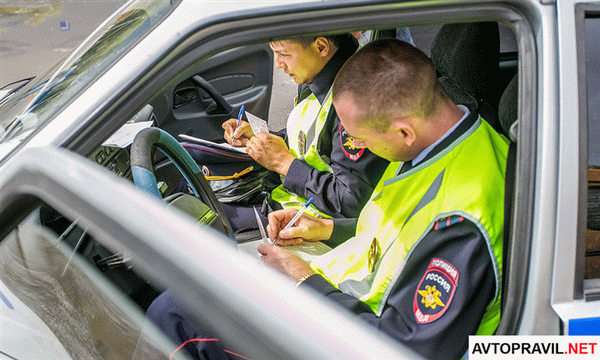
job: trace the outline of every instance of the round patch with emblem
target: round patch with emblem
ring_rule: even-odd
[[[458,281],[459,274],[455,267],[445,260],[439,259],[432,259],[423,277],[420,282],[414,297],[413,306],[414,315],[418,323],[423,324],[430,323],[440,318],[446,311],[450,305],[454,295]]]
[[[347,157],[354,161],[356,161],[361,157],[364,152],[365,148],[356,148],[352,142],[352,138],[340,123],[339,128],[341,145],[344,152]]]

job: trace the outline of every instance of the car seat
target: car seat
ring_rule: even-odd
[[[511,307],[511,302],[519,303],[519,300],[513,296],[509,299],[507,295],[506,287],[509,271],[518,271],[514,268],[526,266],[526,264],[511,264],[511,233],[513,208],[515,204],[516,163],[517,157],[517,137],[518,115],[518,72],[508,84],[499,101],[498,110],[498,121],[501,127],[502,133],[508,137],[509,145],[505,177],[504,221],[503,253],[501,298],[502,304],[502,318],[505,318],[508,313],[511,317],[517,315],[506,309]],[[499,328],[505,334],[506,332],[501,321]],[[505,321],[505,323],[511,324],[515,324],[519,321]]]
[[[447,24],[441,27],[431,46],[431,58],[439,74],[439,79],[446,92],[455,103],[464,105],[477,112],[498,131],[502,132],[497,115],[498,97],[499,71],[500,47],[500,38],[499,27],[496,22],[479,22],[475,23]]]

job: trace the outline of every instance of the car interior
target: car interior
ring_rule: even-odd
[[[151,125],[142,130],[131,144],[121,147],[105,144],[96,147],[87,157],[155,196],[161,197],[172,206],[189,213],[201,226],[211,226],[239,243],[260,240],[257,230],[234,234],[221,207],[217,189],[224,187],[222,182],[207,180],[201,164],[196,163],[182,145],[182,134],[218,143],[223,142],[222,122],[237,116],[242,104],[248,112],[267,120],[272,102],[273,71],[273,56],[267,43],[245,45],[218,53],[187,68],[159,89],[148,102],[126,125],[147,123]],[[19,259],[20,268],[14,271],[27,272],[26,280],[12,284],[34,283],[38,296],[46,296],[54,301],[71,304],[61,316],[75,326],[81,321],[86,324],[75,339],[64,340],[72,335],[59,331],[63,344],[74,342],[86,345],[78,353],[90,358],[102,358],[108,354],[117,358],[134,358],[142,318],[126,320],[130,315],[124,313],[97,283],[98,276],[116,289],[138,307],[138,313],[142,315],[154,298],[165,289],[144,278],[131,263],[128,254],[117,253],[104,246],[76,222],[48,206],[43,206],[34,214],[45,231],[27,235],[32,228],[15,230],[3,246],[2,264],[9,264],[9,259]],[[413,26],[409,27],[414,44],[430,56],[437,68],[440,81],[453,101],[477,110],[496,130],[507,138],[510,144],[506,173],[505,226],[504,285],[508,282],[508,274],[518,269],[519,264],[509,263],[510,258],[517,147],[516,131],[519,99],[517,38],[510,26],[497,22],[471,22]],[[396,29],[372,29],[373,39],[395,36]],[[39,300],[25,287],[14,286],[31,305]],[[127,329],[125,338],[100,329],[115,328]],[[507,308],[518,294],[503,294],[503,308]],[[182,177],[186,179],[193,195],[180,193]],[[31,254],[38,254],[47,261],[43,264],[33,264]],[[68,267],[51,265],[53,261],[65,265],[74,262],[65,278],[63,271]],[[119,348],[129,356],[122,357],[109,349]],[[245,181],[243,176],[230,180],[228,184]],[[598,185],[595,181],[592,194],[598,195]],[[40,309],[47,314],[42,318],[50,318],[50,310]],[[92,304],[81,299],[95,299]],[[290,94],[290,103],[296,94]],[[62,245],[56,248],[57,239]],[[249,159],[241,155],[243,162]],[[24,250],[38,248],[30,252]]]

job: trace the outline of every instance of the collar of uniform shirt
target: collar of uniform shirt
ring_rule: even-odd
[[[464,112],[463,117],[452,127],[441,137],[434,143],[425,149],[416,157],[412,161],[412,166],[414,167],[426,157],[433,149],[453,132],[470,114],[470,110],[466,106],[462,105],[458,105],[459,109]]]
[[[358,46],[357,42],[352,37],[340,44],[340,47],[329,61],[310,84],[303,84],[299,86],[299,95],[308,86],[319,102],[319,104],[323,104],[336,75],[339,70],[349,57],[355,53]]]

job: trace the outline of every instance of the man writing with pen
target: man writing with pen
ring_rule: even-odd
[[[275,56],[275,66],[290,76],[299,86],[294,108],[289,115],[286,128],[278,133],[266,133],[254,134],[250,125],[240,117],[223,122],[225,140],[233,146],[246,146],[248,154],[262,166],[281,175],[283,184],[271,192],[269,205],[275,209],[292,207],[299,209],[310,197],[315,198],[306,213],[314,216],[327,218],[356,217],[368,199],[375,185],[381,176],[388,162],[364,149],[358,149],[353,146],[332,105],[331,86],[339,69],[358,47],[356,40],[349,34],[332,36],[302,37],[271,42],[270,46]],[[252,207],[237,207],[223,204],[234,230],[242,230],[255,222]]]
[[[341,123],[332,104],[331,87],[336,74],[349,57],[354,54],[358,46],[354,37],[347,35],[308,37],[272,41],[270,45],[275,55],[275,66],[290,75],[299,86],[294,108],[289,116],[286,129],[278,134],[265,133],[254,134],[248,122],[242,120],[243,110],[236,119],[230,119],[223,124],[225,138],[232,146],[246,146],[249,155],[262,166],[278,173],[283,177],[282,184],[271,193],[271,208],[302,209],[304,204],[307,216],[339,219],[356,217],[364,206],[389,162],[364,148],[355,148]],[[193,326],[185,324],[182,310],[170,291],[166,291],[154,300],[146,315],[178,344],[198,335]],[[234,231],[258,227],[254,207],[236,207],[223,203],[223,208],[229,219]],[[194,358],[204,358],[195,354],[211,352],[210,359],[226,358],[215,343],[187,344]],[[323,241],[332,248],[340,243],[333,241]]]
[[[364,208],[357,219],[326,219],[303,215],[296,219],[297,209],[286,209],[269,213],[268,235],[272,239],[278,238],[277,245],[262,243],[258,247],[263,262],[297,282],[299,288],[311,289],[429,359],[459,359],[467,352],[469,335],[492,335],[499,323],[502,261],[504,179],[508,142],[472,109],[454,103],[442,89],[431,61],[423,52],[400,40],[388,39],[368,44],[351,57],[338,73],[333,88],[333,101],[342,123],[353,138],[356,147],[367,147],[391,162]],[[176,343],[182,344],[199,328],[183,316],[173,320],[172,313],[150,306],[150,318],[167,333],[176,334],[172,329],[187,329],[177,333]],[[342,244],[307,263],[286,250],[285,246],[307,241],[330,240],[341,237]]]
[[[492,335],[499,324],[504,211],[504,177],[508,147],[507,141],[471,109],[454,103],[441,88],[431,61],[419,50],[399,40],[384,40],[367,45],[348,61],[337,75],[333,88],[333,101],[343,124],[358,147],[368,147],[375,153],[392,161],[357,220],[321,219],[305,216],[293,220],[296,210],[288,209],[270,213],[268,231],[270,238],[279,237],[278,246],[261,244],[258,248],[264,262],[293,279],[301,288],[310,288],[430,359],[460,359],[468,349],[468,335]],[[350,232],[351,237],[339,246],[308,264],[288,252],[282,246],[341,237],[345,240]],[[365,78],[355,79],[359,71]]]
[[[303,215],[298,218],[296,209],[286,209],[269,213],[268,236],[278,240],[276,245],[263,243],[258,246],[262,261],[295,281],[299,288],[311,289],[429,359],[459,359],[467,352],[469,335],[492,335],[500,321],[500,303],[503,226],[504,175],[508,148],[507,141],[472,109],[454,103],[442,89],[431,61],[423,52],[402,41],[389,39],[370,43],[351,57],[338,73],[333,89],[333,100],[341,120],[357,147],[367,147],[391,162],[364,208],[357,219],[326,219]],[[153,321],[180,344],[197,335],[199,327],[184,316],[174,319],[172,309],[177,300],[169,299],[169,307],[158,308],[151,306],[148,312]],[[328,240],[341,237],[342,244],[307,263],[286,250],[285,246],[302,242]]]

